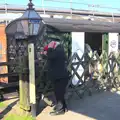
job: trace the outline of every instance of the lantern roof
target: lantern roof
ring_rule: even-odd
[[[21,18],[22,19],[34,19],[32,18],[38,19],[42,19],[38,13],[37,13],[33,7],[34,5],[32,2],[32,0],[28,0],[30,1],[28,4],[28,8],[27,9],[23,14]]]

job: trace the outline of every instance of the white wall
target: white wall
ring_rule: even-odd
[[[72,32],[72,54],[74,54],[74,52],[77,52],[79,56],[79,57],[83,57],[82,56],[84,52],[85,38],[85,33],[83,32]],[[84,69],[80,66],[78,69],[78,74],[82,75],[81,74],[83,73]],[[78,79],[76,76],[72,79],[74,80],[72,81],[74,85],[77,83]]]

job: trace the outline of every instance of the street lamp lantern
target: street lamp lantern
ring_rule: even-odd
[[[33,5],[32,1],[31,3],[32,0],[28,0],[31,2],[28,4],[28,8],[27,9],[20,19],[21,19],[21,25],[22,25],[24,29],[23,30],[26,36],[34,36],[38,35],[40,30],[43,26],[42,18],[40,17],[38,13],[34,10]]]
[[[6,34],[9,35],[14,35],[16,39],[23,39],[27,38],[31,36],[37,36],[40,32],[42,29],[43,31],[44,23],[42,19],[39,15],[35,10],[33,7],[34,6],[32,2],[32,0],[28,0],[31,2],[28,3],[28,7],[24,13],[21,17],[15,20],[14,20],[9,24],[8,25],[6,28]]]

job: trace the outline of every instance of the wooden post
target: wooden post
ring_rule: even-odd
[[[29,99],[29,93],[28,95],[29,91],[29,89],[28,82],[29,84],[28,78],[28,74],[26,73],[27,72],[22,69],[27,68],[27,56],[23,56],[25,57],[20,57],[19,60],[20,71],[19,74],[19,82],[20,96],[20,108],[21,108],[26,111],[29,111],[30,110]]]
[[[18,47],[19,51],[18,49],[19,62],[19,70],[18,68],[19,72],[19,94],[20,98],[19,105],[20,103],[20,108],[26,111],[29,111],[30,110],[29,95],[29,77],[27,72],[28,66],[28,55],[22,54],[24,55],[21,55],[19,54],[21,51],[20,47],[19,49]],[[18,42],[23,42],[24,45],[26,45],[29,43],[26,41],[20,41]],[[29,51],[24,51],[24,53],[28,52]]]
[[[33,117],[36,117],[36,95],[35,80],[35,70],[34,55],[34,45],[35,44],[31,43],[28,45],[28,49],[29,61],[29,91],[30,89],[29,93],[30,99],[31,108],[31,112]]]

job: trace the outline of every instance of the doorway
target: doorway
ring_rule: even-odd
[[[85,44],[89,44],[93,51],[97,51],[100,56],[102,52],[102,33],[96,33],[90,32],[86,32],[85,35]]]

